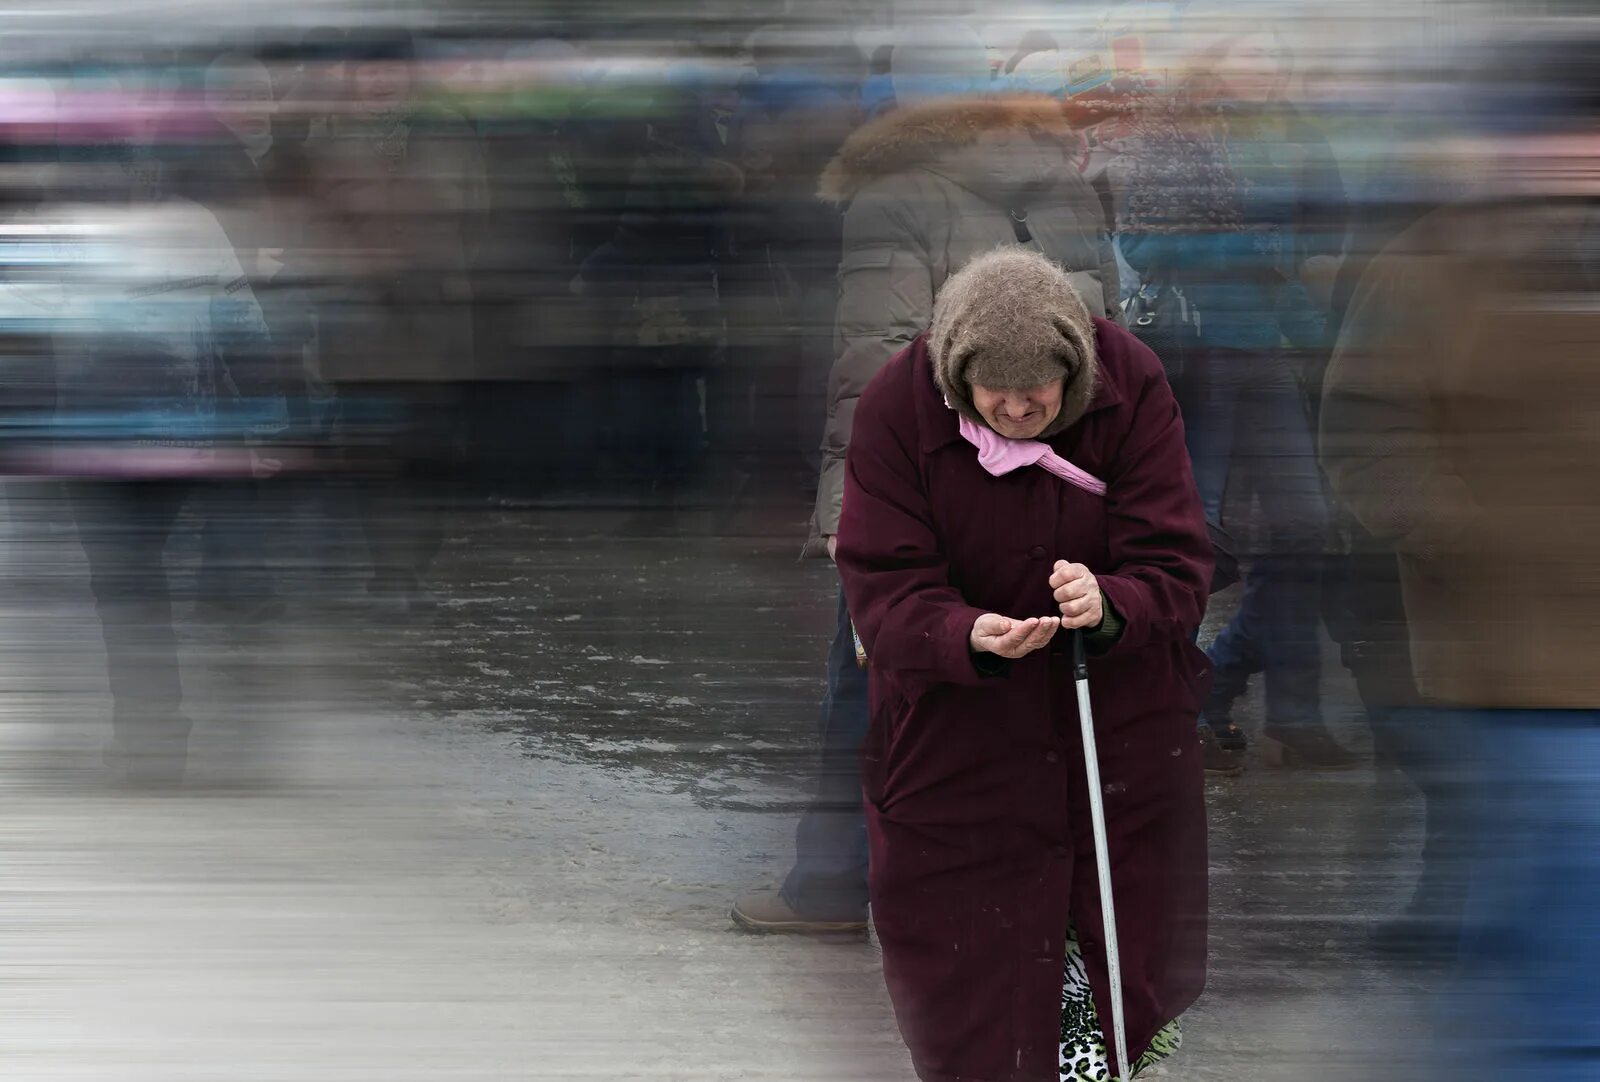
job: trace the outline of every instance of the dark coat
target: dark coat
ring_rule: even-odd
[[[1060,1006],[1069,918],[1083,947],[1102,1020],[1111,1018],[1081,740],[1066,635],[997,676],[981,676],[968,649],[969,629],[987,611],[1022,619],[1054,612],[1048,578],[1059,557],[1086,563],[1127,625],[1122,638],[1089,666],[1116,888],[1131,1055],[1140,1055],[1156,1032],[1194,1002],[1204,982],[1206,874],[1203,774],[1195,720],[1210,677],[1205,657],[1189,641],[1203,614],[1213,558],[1183,439],[1183,424],[1156,357],[1125,330],[1095,318],[1103,380],[1084,419],[1049,442],[1061,455],[1109,483],[1106,497],[1092,496],[1035,467],[995,479],[983,470],[937,391],[923,338],[888,363],[862,396],[847,464],[838,564],[848,603],[871,660],[871,725],[862,754],[871,854],[871,904],[897,1017],[921,1078],[935,1082],[1057,1080]]]

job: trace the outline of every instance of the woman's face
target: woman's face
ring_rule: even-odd
[[[974,405],[986,422],[1001,436],[1014,439],[1033,439],[1055,421],[1062,408],[1064,381],[1057,381],[1050,384],[1025,390],[1000,391],[973,384],[971,390]]]

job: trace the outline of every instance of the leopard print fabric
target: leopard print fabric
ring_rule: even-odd
[[[1110,1082],[1112,1077],[1106,1041],[1099,1024],[1081,951],[1075,935],[1069,937],[1063,996],[1060,1050],[1060,1076],[1063,1082]],[[1160,1030],[1146,1051],[1135,1064],[1134,1075],[1171,1056],[1182,1046],[1181,1022],[1175,1019]]]

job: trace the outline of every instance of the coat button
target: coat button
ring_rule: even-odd
[[[1046,751],[1045,758],[1046,762],[1053,764],[1059,762],[1060,757],[1058,752],[1054,750]]]
[[[1044,559],[1047,553],[1045,548],[1041,546],[1036,546],[1031,549],[1029,554],[1031,558],[1037,560]]]

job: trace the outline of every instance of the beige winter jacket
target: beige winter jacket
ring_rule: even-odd
[[[1052,98],[1018,97],[937,102],[895,111],[855,132],[823,173],[820,197],[844,208],[844,242],[839,270],[834,361],[822,447],[822,470],[806,554],[824,556],[823,538],[837,532],[843,488],[843,467],[858,397],[883,365],[929,326],[935,294],[948,277],[976,256],[1000,246],[1026,244],[1064,266],[1090,312],[1117,317],[1118,288],[1115,258],[1100,201],[1075,164],[1080,142]]]
[[[1600,708],[1600,486],[1595,472],[1600,453],[1600,310],[1576,240],[1600,227],[1600,214],[1577,207],[1523,205],[1437,211],[1403,234],[1370,266],[1357,292],[1326,378],[1321,419],[1321,455],[1334,491],[1370,533],[1393,544],[1398,555],[1419,691],[1429,699],[1478,708]]]

